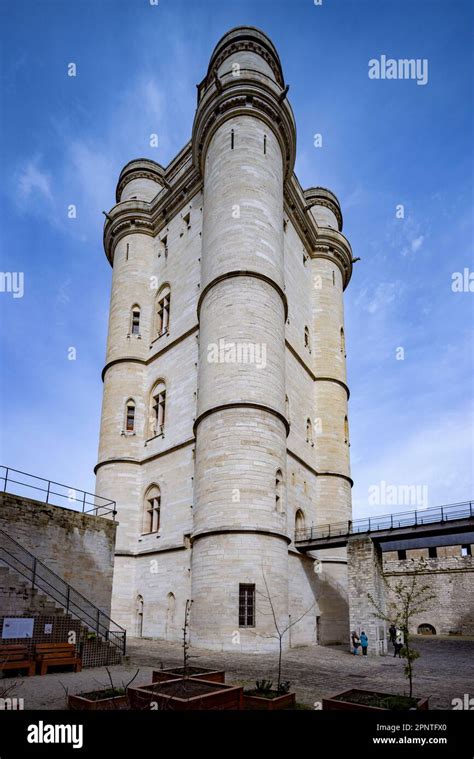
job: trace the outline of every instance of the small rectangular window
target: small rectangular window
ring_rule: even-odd
[[[255,627],[255,584],[239,584],[239,627]]]
[[[126,426],[126,431],[129,432],[133,432],[134,428],[134,424],[135,408],[133,405],[129,405],[128,407],[127,405]]]
[[[398,550],[398,560],[406,560],[407,556],[406,555],[406,550],[404,549],[400,550]]]
[[[437,547],[429,547],[428,550],[428,554],[429,558],[437,558]]]
[[[461,545],[461,557],[468,557],[472,555],[471,550],[471,544]]]
[[[132,334],[139,334],[140,315],[140,311],[133,311],[132,314]]]

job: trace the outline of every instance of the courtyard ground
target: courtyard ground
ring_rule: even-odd
[[[343,690],[358,687],[392,693],[407,693],[407,682],[404,676],[404,661],[389,655],[385,657],[355,657],[344,646],[294,648],[284,653],[282,679],[290,681],[299,703],[311,708],[324,697]],[[474,639],[462,638],[417,637],[415,645],[422,657],[415,663],[414,695],[431,696],[430,709],[452,709],[452,698],[462,698],[466,693],[474,696],[473,673],[474,651]],[[59,672],[40,677],[1,679],[1,688],[16,681],[16,686],[9,696],[24,698],[24,709],[65,709],[65,688],[71,694],[110,686],[110,682],[105,668],[91,668],[78,673]],[[135,638],[128,641],[128,661],[122,665],[110,667],[110,672],[115,686],[119,687],[130,680],[139,667],[139,673],[133,684],[150,683],[153,668],[182,665],[182,650],[180,644],[156,640]],[[256,679],[271,679],[276,682],[278,656],[271,654],[248,654],[190,649],[192,656],[191,665],[225,669],[227,683],[253,687]]]

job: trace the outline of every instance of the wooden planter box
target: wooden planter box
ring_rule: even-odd
[[[127,692],[131,709],[136,710],[146,710],[150,709],[175,711],[192,710],[242,710],[242,687],[193,678],[179,679],[157,682],[147,686],[135,687],[128,687]]]
[[[188,670],[188,676],[192,679],[201,679],[210,682],[225,683],[225,671],[216,670],[194,667],[190,667]],[[178,679],[183,677],[183,667],[176,667],[153,671],[152,678],[152,683],[168,681],[172,679]]]
[[[373,694],[384,698],[397,697],[398,695],[360,689],[352,689],[336,694],[331,697],[322,699],[322,710],[328,710],[351,711],[362,711],[366,712],[379,711],[392,711],[392,709],[341,700],[341,698],[358,694]],[[429,710],[429,697],[418,699],[416,706],[416,710]]]
[[[296,700],[295,693],[291,692],[270,699],[255,695],[251,695],[243,694],[243,708],[253,710],[264,710],[268,711],[294,708]]]
[[[90,699],[83,695],[68,695],[68,708],[71,710],[124,710],[129,709],[129,703],[127,694],[116,696],[115,698],[109,697],[101,698],[96,700]],[[102,692],[107,693],[109,689]]]

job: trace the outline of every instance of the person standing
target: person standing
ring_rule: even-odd
[[[368,637],[364,631],[361,632],[360,641],[362,650],[362,654],[365,656],[367,655],[368,643]]]
[[[396,639],[395,638],[394,649],[394,658],[398,655],[399,658],[401,658],[401,650],[404,644],[404,638],[403,633],[401,630],[397,630]]]
[[[396,637],[397,633],[397,630],[393,622],[389,629],[389,639],[393,646],[395,646]]]
[[[353,648],[353,653],[354,655],[358,655],[358,649],[360,645],[360,639],[356,631],[354,630],[351,635],[352,644]]]

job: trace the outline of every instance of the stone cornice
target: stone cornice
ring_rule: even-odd
[[[200,295],[197,308],[198,318],[200,317],[200,312],[203,300],[208,292],[216,285],[223,281],[237,277],[248,277],[258,279],[265,282],[275,289],[283,301],[285,323],[288,315],[288,304],[286,294],[275,281],[263,274],[249,270],[233,270],[223,274],[209,282],[204,288]]]
[[[136,465],[140,465],[173,453],[184,448],[194,444],[196,439],[194,437],[151,455],[142,459],[140,459],[129,457],[114,457],[98,462],[94,468],[94,475],[102,467],[111,464],[120,463],[124,463]]]
[[[232,410],[238,408],[249,408],[271,414],[280,420],[285,427],[287,436],[289,433],[290,427],[287,418],[277,410],[269,406],[253,402],[239,401],[223,404],[221,404],[210,408],[200,414],[196,419],[193,426],[193,431],[196,436],[197,428],[202,421],[202,420],[215,413],[228,410]]]
[[[109,261],[113,266],[113,257],[116,244],[126,235],[136,233],[146,234],[155,237],[169,222],[192,198],[202,188],[202,182],[198,173],[192,164],[191,151],[191,144],[189,143],[181,153],[173,160],[164,173],[164,187],[150,203],[137,200],[130,200],[119,203],[108,213],[104,227],[104,248]]]
[[[342,233],[327,227],[318,227],[318,240],[311,250],[309,254],[312,259],[321,258],[325,258],[337,265],[341,272],[343,280],[343,290],[347,287],[351,278],[353,265],[352,262],[352,250],[350,244]]]
[[[146,358],[135,356],[125,356],[114,359],[106,363],[102,371],[102,382],[104,379],[105,375],[109,368],[115,365],[123,363],[137,363],[146,366],[152,363],[157,358],[198,331],[199,328],[197,324],[188,330],[169,342],[162,348]]]
[[[286,533],[279,532],[274,530],[258,528],[219,527],[219,528],[211,529],[197,533],[191,534],[191,545],[200,538],[218,535],[241,534],[250,534],[261,535],[280,538],[288,544],[292,542]]]
[[[216,130],[227,120],[236,116],[242,115],[255,117],[265,123],[267,127],[273,131],[280,144],[284,165],[284,176],[287,181],[292,175],[296,154],[296,126],[291,108],[286,98],[281,99],[283,94],[282,88],[270,80],[263,82],[264,77],[260,73],[247,70],[238,77],[234,77],[231,73],[222,76],[217,83],[213,80],[202,95],[195,116],[193,128],[193,158],[195,166],[204,174],[203,164],[209,143]]]
[[[286,337],[285,339],[285,346],[302,367],[307,373],[313,381],[323,381],[336,383],[344,389],[347,395],[348,400],[350,396],[350,391],[347,384],[341,380],[333,377],[323,376],[316,375],[306,362],[292,345]]]

